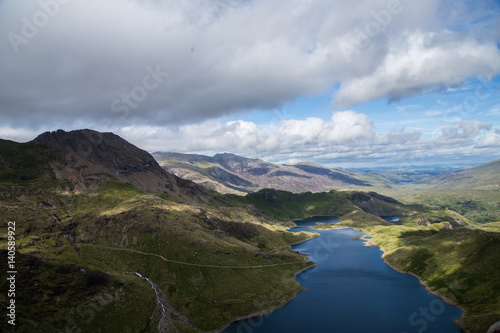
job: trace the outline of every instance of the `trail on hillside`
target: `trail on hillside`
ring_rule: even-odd
[[[264,265],[252,265],[248,266],[234,265],[220,265],[198,264],[185,262],[168,259],[158,254],[145,252],[126,248],[121,248],[105,246],[86,244],[77,244],[80,246],[89,247],[100,248],[119,251],[124,251],[157,257],[161,259],[166,262],[191,266],[201,267],[218,268],[226,268],[249,269],[254,269],[259,268],[272,267],[286,265],[290,265],[302,263],[306,263],[306,260],[287,263],[272,264]]]

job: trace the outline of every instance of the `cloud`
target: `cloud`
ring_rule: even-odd
[[[419,94],[429,88],[460,84],[473,75],[487,77],[500,71],[500,53],[496,45],[489,43],[485,44],[469,38],[458,40],[451,31],[440,34],[433,32],[415,31],[392,41],[384,60],[374,71],[363,77],[344,80],[334,100],[334,104],[338,106],[345,106],[387,97],[391,100],[398,100],[404,97]]]
[[[5,0],[0,3],[0,35],[7,37],[0,40],[0,88],[0,122],[33,128],[57,123],[72,127],[79,120],[91,127],[144,125],[149,126],[195,123],[254,109],[269,110],[301,96],[314,96],[340,85],[340,90],[332,95],[335,105],[347,106],[380,98],[398,99],[437,86],[459,84],[468,77],[482,75],[487,77],[500,73],[500,55],[497,45],[499,35],[484,17],[492,11],[486,6],[466,7],[443,0],[402,1],[397,9],[389,8],[386,0],[337,1],[199,0],[188,1],[122,0],[85,1],[81,0]],[[359,30],[372,36],[355,47],[355,54],[347,57],[341,45],[352,42]],[[481,19],[467,27],[468,35],[448,29],[473,13]],[[443,16],[442,8],[449,8],[449,16]],[[334,141],[342,138],[324,134]]]
[[[444,141],[447,141],[459,139],[470,139],[474,138],[479,135],[480,132],[484,130],[489,130],[493,127],[491,125],[484,122],[473,120],[465,120],[455,124],[451,127],[442,129],[442,135],[441,139]]]
[[[287,1],[259,0],[99,0],[0,0],[0,132],[2,138],[25,141],[46,130],[88,128],[115,132],[147,150],[174,150],[184,152],[213,152],[226,151],[282,162],[310,160],[329,163],[333,159],[338,162],[419,159],[423,156],[474,156],[479,150],[484,154],[494,153],[496,138],[489,124],[453,117],[459,110],[444,110],[421,99],[398,107],[400,115],[409,118],[399,124],[426,121],[418,116],[423,113],[430,119],[442,116],[448,124],[435,139],[424,138],[421,132],[408,130],[377,132],[374,120],[387,121],[373,115],[378,109],[366,114],[354,111],[333,112],[340,109],[352,109],[351,105],[382,99],[395,100],[436,90],[446,93],[467,88],[463,81],[480,76],[488,80],[500,73],[500,51],[499,6],[493,2],[479,2],[442,0],[398,1],[377,0]],[[301,99],[326,95],[333,106],[331,117],[303,106],[297,119],[284,119],[263,124],[250,117],[246,121],[235,120],[248,111],[270,112]],[[495,115],[498,107],[493,107],[488,115]]]
[[[372,159],[396,154],[414,147],[420,143],[420,133],[403,131],[378,133],[373,130],[372,119],[365,115],[352,111],[334,112],[327,122],[319,118],[308,118],[304,120],[289,119],[275,123],[258,125],[252,122],[244,121],[232,121],[225,123],[220,123],[211,120],[203,123],[178,126],[175,130],[170,128],[149,126],[135,127],[130,127],[117,131],[124,137],[151,151],[172,151],[210,154],[212,152],[226,151],[246,156],[262,158],[273,161],[289,162],[297,159],[301,161],[333,158],[346,159],[350,157],[354,159],[365,158]]]
[[[172,150],[185,152],[190,151],[214,151],[223,150],[235,152],[260,153],[270,153],[274,151],[290,151],[294,149],[302,149],[306,150],[327,147],[333,145],[353,144],[359,145],[372,139],[375,135],[372,126],[372,120],[365,115],[350,111],[334,112],[329,122],[318,118],[308,118],[304,120],[289,119],[259,126],[252,122],[246,121],[232,121],[222,124],[212,120],[197,124],[181,125],[175,129],[150,126],[136,127],[126,127],[121,132],[126,136],[133,137],[137,140],[141,140],[146,147],[151,150]]]
[[[478,148],[500,147],[500,135],[497,133],[489,133],[480,139],[479,139],[475,147]]]
[[[328,121],[312,117],[302,120],[291,119],[260,125],[247,121],[233,121],[222,123],[211,120],[199,124],[179,125],[175,129],[156,126],[129,127],[116,131],[123,137],[150,151],[170,151],[211,155],[218,152],[229,152],[244,156],[263,159],[272,162],[291,164],[306,161],[335,166],[365,166],[373,164],[381,165],[385,164],[406,167],[423,164],[456,163],[474,160],[485,161],[485,156],[496,156],[500,143],[500,133],[483,133],[491,130],[491,125],[483,122],[467,120],[459,122],[442,129],[441,135],[433,138],[422,137],[421,132],[404,130],[380,132],[375,131],[371,118],[364,114],[350,111],[334,112]]]

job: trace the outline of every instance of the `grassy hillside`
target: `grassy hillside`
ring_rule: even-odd
[[[416,184],[404,186],[392,189],[388,194],[402,198],[405,202],[416,203],[420,203],[437,207],[454,210],[471,220],[479,223],[500,222],[500,161],[495,161],[458,172],[440,175],[426,178]]]
[[[284,227],[245,204],[227,198],[164,172],[150,155],[112,134],[86,130],[67,133],[63,131],[44,134],[26,145],[2,140],[0,154],[1,173],[0,186],[0,249],[8,249],[8,222],[15,221],[18,280],[18,314],[16,332],[90,331],[155,332],[159,323],[163,330],[185,332],[217,330],[241,316],[270,310],[282,305],[303,288],[294,280],[295,273],[314,264],[290,249],[291,244],[307,239],[311,234],[294,234],[284,231]],[[149,282],[136,276],[135,271],[150,279],[158,288],[161,302],[168,311],[163,319],[155,293]],[[0,306],[7,307],[7,293],[6,270],[0,273],[2,294]],[[1,331],[12,331],[3,320]],[[279,288],[280,293],[271,295],[269,291]]]
[[[498,225],[494,222],[482,225],[468,219],[453,211],[436,206],[408,205],[374,192],[338,191],[293,194],[285,191],[265,189],[244,196],[222,195],[164,172],[150,155],[116,136],[89,131],[68,134],[64,132],[45,134],[41,140],[25,144],[2,141],[0,153],[0,248],[5,259],[8,242],[8,221],[15,221],[18,314],[16,332],[79,332],[94,331],[129,332],[155,332],[159,329],[174,332],[218,331],[237,318],[268,312],[283,305],[303,289],[295,280],[295,274],[315,264],[290,249],[290,245],[315,236],[310,233],[289,233],[286,228],[294,225],[292,220],[317,215],[337,215],[343,220],[340,225],[363,229],[372,236],[372,241],[385,249],[387,261],[397,268],[420,276],[429,287],[465,307],[468,311],[462,324],[472,332],[480,332],[499,315],[498,290]],[[0,272],[0,306],[7,307],[6,270]],[[221,165],[228,166],[235,161],[229,156],[222,156]],[[400,216],[400,222],[390,224],[383,216]],[[13,332],[4,320],[0,331]],[[83,152],[79,147],[82,139],[89,144]]]
[[[485,332],[492,324],[500,319],[500,278],[497,273],[500,269],[498,258],[500,254],[500,227],[495,223],[486,226],[469,221],[452,211],[422,207],[417,205],[406,211],[398,223],[389,225],[377,224],[363,212],[353,212],[342,217],[342,222],[336,225],[321,225],[317,228],[343,227],[347,226],[360,229],[367,233],[369,243],[380,247],[384,252],[384,258],[394,269],[416,275],[432,291],[440,295],[452,304],[458,305],[466,311],[458,324],[467,332]]]
[[[155,157],[165,169],[180,177],[192,180],[205,187],[223,193],[229,193],[241,195],[269,188],[297,193],[330,191],[331,189],[372,191],[399,198],[406,203],[419,203],[454,210],[474,221],[484,223],[500,221],[500,160],[457,172],[450,172],[453,168],[390,171],[380,172],[363,172],[354,170],[332,169],[309,163],[302,163],[291,166],[285,166],[229,154],[219,154],[213,157],[172,153],[156,153]]]
[[[302,289],[295,281],[293,274],[313,264],[291,250],[290,245],[305,239],[311,235],[286,233],[280,225],[269,225],[265,219],[252,216],[243,205],[226,210],[192,205],[174,201],[159,194],[145,192],[109,179],[101,179],[98,188],[77,193],[61,191],[62,184],[34,184],[2,185],[2,193],[10,193],[9,197],[2,198],[2,219],[1,248],[7,248],[7,221],[16,221],[19,281],[19,300],[23,315],[19,317],[16,332],[31,332],[33,327],[63,329],[69,324],[86,331],[85,327],[102,327],[99,318],[112,312],[112,319],[107,318],[103,327],[114,327],[113,331],[127,331],[119,329],[125,317],[130,324],[129,332],[154,332],[159,319],[155,304],[155,294],[147,282],[130,273],[139,272],[159,285],[172,307],[187,317],[191,324],[205,331],[219,328],[238,317],[280,306]],[[101,298],[110,302],[102,306],[103,310],[92,310],[92,305]],[[282,292],[279,299],[269,297],[269,292],[278,286]],[[137,315],[130,316],[131,304],[142,309]],[[5,276],[2,275],[3,291],[7,287]],[[1,307],[6,306],[7,298],[1,298]],[[30,295],[39,295],[29,302]],[[179,331],[190,331],[186,326]],[[53,314],[47,321],[47,313]]]
[[[422,181],[423,184],[430,185],[436,188],[443,189],[448,188],[474,190],[500,190],[500,160],[499,160],[484,164],[458,172],[451,173],[427,178]]]
[[[374,183],[373,191],[397,198],[406,204],[423,204],[439,208],[453,210],[458,212],[472,221],[480,223],[500,222],[500,161],[495,161],[458,172],[442,173],[438,175],[422,177],[430,171],[417,172],[417,176],[411,176],[412,171],[404,172],[387,172],[381,174],[395,184],[391,186],[381,186]],[[402,180],[412,180],[396,185],[400,176]]]

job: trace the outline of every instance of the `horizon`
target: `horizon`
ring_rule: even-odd
[[[444,164],[416,164],[382,165],[371,166],[365,165],[349,166],[351,165],[334,165],[320,164],[315,162],[303,160],[293,164],[280,163],[268,161],[263,159],[250,157],[225,151],[216,152],[211,154],[191,153],[187,153],[172,151],[148,151],[137,145],[137,147],[146,151],[151,155],[158,154],[171,154],[192,155],[208,157],[214,158],[217,155],[225,154],[234,155],[234,156],[249,159],[257,159],[267,163],[270,163],[291,166],[306,163],[315,164],[327,168],[353,169],[361,171],[374,170],[372,171],[385,170],[397,171],[402,170],[411,170],[416,171],[420,169],[440,169],[438,168],[456,169],[459,171],[469,168],[497,161],[500,159],[494,159],[484,162],[478,162],[474,163],[468,162],[459,163],[459,162]],[[17,143],[28,143],[36,139],[40,135],[46,133],[56,132],[60,130],[67,132],[69,132],[61,129],[51,131],[47,131],[40,133],[34,138],[28,141],[20,142],[10,140]],[[89,130],[94,131],[96,130],[85,128],[87,129],[76,129],[70,131],[76,131]],[[108,132],[109,133],[117,135],[116,133]],[[2,140],[6,140],[1,138],[0,138]]]
[[[488,1],[456,1],[364,0],[355,4],[345,0],[272,2],[261,0],[212,0],[188,3],[129,0],[119,2],[108,0],[92,3],[77,0],[25,1],[5,0],[0,3],[0,53],[4,60],[0,65],[0,138],[21,142],[29,141],[46,130],[89,128],[116,134],[146,151],[173,151],[206,155],[227,152],[280,164],[294,164],[306,161],[330,167],[417,167],[423,165],[483,164],[500,158],[500,3]]]
[[[331,168],[351,169],[360,170],[382,170],[387,169],[395,171],[396,170],[415,170],[427,168],[454,168],[462,170],[473,167],[493,162],[500,160],[495,158],[481,162],[460,162],[446,163],[424,164],[417,164],[413,163],[393,165],[380,165],[370,166],[362,164],[360,165],[354,166],[346,164],[342,165],[322,164],[306,160],[297,162],[293,164],[289,164],[269,161],[261,158],[250,157],[228,151],[224,151],[208,153],[188,153],[173,151],[149,151],[139,146],[137,147],[146,151],[151,155],[158,154],[171,154],[194,155],[209,157],[214,157],[221,154],[228,154],[249,159],[257,159],[269,163],[292,166],[304,163],[310,163],[319,165],[324,167]],[[27,143],[32,141],[42,134],[48,132],[55,132],[59,130],[67,131],[63,129],[56,129],[54,130],[50,130],[40,133],[30,140],[20,141],[10,140],[17,143]],[[85,128],[75,129],[69,131],[90,130],[96,130]],[[110,133],[118,135],[117,133],[109,132]],[[9,139],[0,138],[4,140],[9,140]]]
[[[414,170],[430,168],[454,168],[462,170],[473,167],[497,161],[500,159],[495,159],[482,163],[473,163],[469,162],[446,164],[424,164],[418,165],[414,164],[405,166],[397,165],[380,165],[371,167],[362,165],[353,167],[349,166],[328,165],[320,164],[310,161],[303,161],[292,164],[283,164],[267,161],[262,159],[258,159],[264,162],[288,166],[292,166],[307,163],[314,164],[328,168],[353,169],[362,171],[363,169],[368,170],[382,170],[387,169],[395,171],[396,170]],[[194,155],[214,158],[217,155],[224,154],[228,154],[244,158],[253,159],[253,158],[228,152],[219,152],[211,155],[191,153],[186,153],[171,151],[149,151],[150,155],[159,154],[171,154]]]

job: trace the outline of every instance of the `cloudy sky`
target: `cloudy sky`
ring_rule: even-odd
[[[171,151],[208,154],[227,152],[283,163],[311,161],[331,166],[366,167],[388,165],[404,167],[429,164],[481,163],[500,158],[500,1],[495,0],[99,0],[0,0],[0,138],[27,142],[46,130],[89,128],[116,133],[147,151]]]

